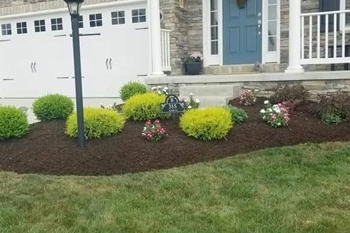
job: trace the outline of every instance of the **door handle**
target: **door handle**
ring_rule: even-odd
[[[35,61],[33,65],[34,70],[35,74],[37,72],[36,67],[36,63]]]
[[[109,69],[108,63],[108,59],[107,57],[105,62],[107,70]]]
[[[258,28],[258,34],[261,35],[261,30],[262,26],[261,28],[262,24],[262,20],[260,18],[258,21],[258,26],[257,24]]]
[[[111,70],[112,68],[112,58],[110,58],[109,61],[109,66]]]
[[[33,74],[34,71],[33,64],[33,61],[30,66],[31,66],[31,70]]]

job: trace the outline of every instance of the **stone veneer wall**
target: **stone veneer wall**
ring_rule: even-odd
[[[171,59],[172,69],[171,74],[174,75],[183,74],[183,60],[185,56],[189,53],[193,51],[199,51],[203,52],[202,6],[202,0],[189,0],[185,1],[185,7],[180,9],[178,0],[161,0],[161,9],[163,12],[163,20],[162,24],[163,28],[171,30],[170,36],[171,38]]]

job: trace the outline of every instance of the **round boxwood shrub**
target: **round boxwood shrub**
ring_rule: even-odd
[[[225,137],[233,126],[231,118],[231,114],[229,110],[225,108],[215,107],[212,107],[204,109],[196,109],[190,110],[184,113],[180,120],[180,126],[183,131],[189,136],[207,141],[210,140],[221,139]]]
[[[140,83],[136,82],[131,82],[127,84],[123,85],[120,91],[120,97],[124,102],[128,100],[131,97],[137,94],[143,94],[147,92],[147,90],[146,86]]]
[[[85,138],[87,139],[100,138],[106,136],[110,136],[117,133],[122,131],[125,122],[125,118],[121,115],[114,111],[109,109],[95,108],[84,108],[84,128]],[[75,111],[74,113],[69,116],[66,122],[66,134],[71,137],[77,137],[78,133],[77,124],[77,115]]]
[[[126,101],[124,105],[122,110],[126,118],[131,119],[137,121],[141,121],[157,119],[165,119],[171,116],[168,114],[162,114],[160,108],[160,104],[165,102],[166,95],[160,95],[156,93],[147,93],[145,94],[138,94],[132,97]]]
[[[2,141],[11,138],[19,138],[25,135],[29,130],[29,125],[26,114],[20,109],[16,109],[15,107],[7,106],[0,106],[0,141]]]
[[[72,100],[68,97],[58,94],[50,94],[39,98],[34,102],[32,107],[33,111],[33,112],[38,120],[43,121],[48,121],[56,119],[61,119],[65,120],[72,113],[74,109],[74,105]]]

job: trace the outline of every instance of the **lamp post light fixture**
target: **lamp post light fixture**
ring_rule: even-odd
[[[77,121],[78,131],[78,144],[80,148],[85,148],[84,127],[83,102],[82,86],[81,63],[80,51],[79,28],[79,16],[81,5],[84,0],[64,0],[67,4],[71,18],[72,28],[73,50],[74,60],[75,78],[76,100]]]

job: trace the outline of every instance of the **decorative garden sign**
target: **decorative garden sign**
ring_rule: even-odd
[[[175,95],[168,95],[165,101],[165,103],[161,103],[161,112],[164,113],[177,113],[184,112],[185,108],[185,103],[180,101],[178,97]]]

